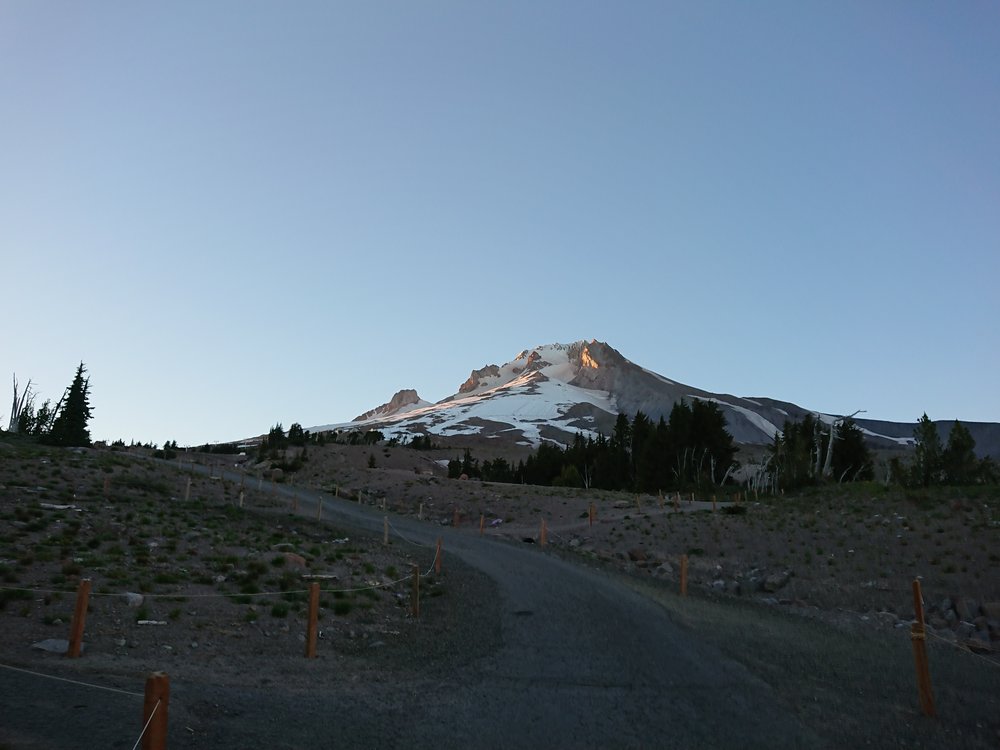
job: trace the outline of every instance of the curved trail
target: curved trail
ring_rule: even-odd
[[[218,706],[196,735],[172,720],[169,747],[569,748],[815,747],[823,744],[763,682],[671,621],[666,610],[599,571],[580,567],[528,545],[515,544],[393,516],[392,527],[411,541],[432,547],[438,535],[444,537],[446,566],[453,555],[496,581],[500,597],[502,645],[460,673],[365,685],[362,690],[346,682],[320,686],[308,693],[172,684],[172,706],[183,720],[185,704]],[[121,726],[134,727],[139,716],[134,699],[123,696],[97,698],[49,681],[9,672],[0,676],[4,692],[1,722],[13,747],[131,747],[136,737],[123,737]],[[302,514],[316,513],[316,503],[323,503],[323,519],[376,534],[382,533],[382,512],[305,489],[277,486],[277,493],[297,496]],[[65,707],[91,701],[100,715],[78,710],[68,718],[86,725],[87,742],[33,744],[25,738],[43,736],[44,723],[65,714]]]

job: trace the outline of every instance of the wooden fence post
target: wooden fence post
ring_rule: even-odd
[[[678,511],[680,510],[680,495],[678,491],[675,495],[675,510]]]
[[[926,631],[924,619],[923,605],[920,580],[916,579],[912,583],[915,612],[915,621],[911,626],[911,634],[915,663],[920,705],[922,713],[927,716],[932,717],[936,715],[931,687],[927,654],[926,649]]]
[[[389,524],[387,515],[384,515],[383,520],[383,546],[389,546]]]
[[[713,493],[712,498],[712,513],[716,512],[717,502],[716,497]]]
[[[170,691],[169,684],[169,676],[163,672],[153,672],[146,678],[143,708],[143,721],[142,750],[166,750],[166,744],[168,724],[168,708]]]
[[[481,514],[480,522],[479,527],[479,536],[483,536],[484,532],[485,522],[485,518],[484,514]]]
[[[239,499],[239,507],[242,508],[244,507],[244,490],[242,489],[240,490]]]
[[[687,593],[688,556],[684,553],[680,559],[680,593],[682,597],[686,597]]]
[[[317,514],[316,518],[318,522],[322,518],[323,502],[322,498],[317,498]]]
[[[414,618],[419,618],[420,614],[419,597],[419,592],[420,574],[418,564],[413,564],[413,575],[412,606],[412,614]]]
[[[71,628],[67,654],[68,658],[78,658],[81,652],[84,627],[88,606],[91,583],[91,579],[83,579],[79,582],[74,612],[71,624]]]
[[[105,477],[103,487],[103,494],[106,499],[109,496],[110,488],[110,477]]]
[[[546,523],[544,518],[542,518],[541,521],[539,536],[539,544],[542,548],[546,545],[547,539],[547,534]]]
[[[438,536],[436,547],[436,551],[434,565],[435,573],[440,575],[442,567],[443,545],[442,538]]]
[[[317,627],[318,613],[319,604],[320,588],[319,582],[313,582],[309,584],[309,602],[306,641],[306,650],[305,654],[306,658],[316,658]]]
[[[459,512],[456,507],[453,512],[453,527],[458,527],[459,525],[460,517]]]

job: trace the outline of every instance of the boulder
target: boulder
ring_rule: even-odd
[[[991,620],[996,620],[1000,621],[1000,602],[984,602],[981,606],[984,615],[986,615]]]
[[[122,595],[128,607],[133,608],[137,608],[141,607],[144,601],[144,597],[142,594],[133,592],[126,592]]]
[[[766,576],[763,581],[763,590],[769,592],[776,592],[785,586],[789,581],[792,574],[788,571],[781,571],[783,572],[773,573]]]
[[[47,639],[42,641],[32,644],[31,649],[52,653],[61,654],[67,654],[69,647],[69,641],[65,639]],[[81,643],[81,653],[85,650],[86,644]]]
[[[633,548],[627,551],[628,559],[633,562],[645,562],[649,559],[646,551],[640,548]]]
[[[298,554],[290,552],[285,552],[283,556],[287,564],[304,569],[307,565],[305,558]]]

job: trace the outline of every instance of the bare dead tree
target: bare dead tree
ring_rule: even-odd
[[[13,403],[9,422],[8,431],[13,432],[18,432],[18,424],[21,415],[25,408],[32,406],[34,395],[31,390],[32,384],[30,378],[19,398],[19,386],[15,373],[13,376]]]
[[[866,413],[866,410],[858,410],[850,415],[838,417],[831,423],[826,457],[822,473],[822,477],[829,477],[832,472],[832,464],[833,448],[835,436],[835,430],[837,426],[861,413]]]

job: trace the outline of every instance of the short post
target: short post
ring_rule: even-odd
[[[437,538],[436,550],[434,564],[435,573],[440,575],[442,567],[443,543],[441,536]]]
[[[453,512],[453,526],[457,528],[459,526],[459,522],[460,518],[458,509],[456,507]]]
[[[169,684],[169,676],[163,672],[153,672],[146,678],[143,708],[143,719],[142,750],[166,750],[166,744],[168,724]]]
[[[192,479],[189,477],[187,480],[184,500],[187,502],[189,501],[191,487],[192,483]]]
[[[244,503],[244,491],[245,490],[241,489],[239,495],[239,507],[243,509]]]
[[[413,564],[413,582],[412,599],[411,603],[412,607],[412,614],[414,618],[419,618],[420,613],[419,598],[419,592],[420,576],[419,567],[417,564]]]
[[[323,503],[322,498],[317,498],[317,514],[316,518],[318,522],[322,517]]]
[[[693,504],[695,501],[695,493],[691,492],[690,502]]]
[[[110,477],[105,477],[103,485],[103,494],[106,499],[109,496],[110,488]]]
[[[67,653],[68,658],[78,658],[81,652],[84,627],[88,606],[91,583],[91,579],[83,579],[79,582],[74,612],[71,624],[71,629]]]
[[[678,491],[675,495],[675,510],[678,511],[680,510],[680,495]]]
[[[658,494],[658,504],[661,511],[664,507],[664,500],[663,491],[659,489]]]
[[[714,493],[712,496],[712,513],[716,512],[717,504],[716,496]]]
[[[922,714],[931,717],[936,715],[931,687],[927,654],[926,649],[926,630],[925,626],[920,579],[915,579],[912,584],[915,610],[915,620],[911,627],[911,638],[913,647],[920,705]]]
[[[484,514],[481,514],[480,522],[479,527],[479,536],[483,536],[484,532],[485,522],[485,518]]]
[[[318,611],[319,606],[320,586],[318,582],[312,582],[309,586],[309,603],[306,642],[306,650],[305,654],[306,658],[316,658],[317,629]]]
[[[547,534],[546,523],[544,518],[542,518],[541,521],[539,536],[539,544],[542,548],[546,545],[547,539]]]
[[[389,524],[387,515],[384,515],[383,520],[383,546],[389,546]]]
[[[339,484],[337,485],[335,485],[335,497],[339,498]]]
[[[686,597],[687,591],[688,555],[683,554],[680,559],[680,593],[682,597]]]

